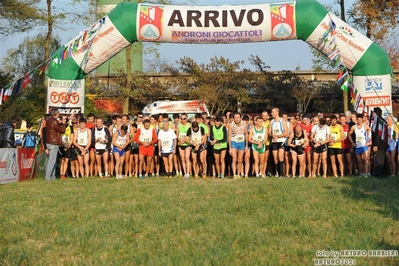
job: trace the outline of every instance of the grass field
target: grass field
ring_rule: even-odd
[[[381,180],[357,178],[331,179],[327,180],[287,179],[270,178],[266,179],[226,180],[192,180],[155,178],[143,180],[132,179],[120,180],[79,179],[60,180],[45,183],[42,179],[0,186],[0,264],[11,265],[140,265],[313,265],[317,251],[364,250],[399,250],[399,178],[392,178]],[[399,265],[399,258],[356,257],[356,265]]]

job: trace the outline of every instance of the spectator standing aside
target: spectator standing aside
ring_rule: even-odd
[[[35,148],[37,143],[38,137],[37,133],[32,130],[33,127],[31,123],[27,123],[26,128],[27,126],[27,131],[23,136],[22,144],[22,148]]]
[[[56,161],[59,148],[62,144],[62,139],[61,135],[65,132],[65,124],[60,123],[58,119],[60,115],[58,109],[54,109],[50,112],[51,116],[46,123],[46,145],[45,143],[46,149],[45,151],[48,155],[48,159],[46,167],[45,176],[45,181],[51,181],[56,179],[55,175]]]
[[[388,147],[387,136],[384,140],[378,132],[377,128],[372,134],[372,140],[373,162],[373,170],[372,172],[374,177],[380,178],[388,176],[389,168],[388,164],[384,167],[386,162],[388,162],[386,154]],[[387,122],[382,118],[382,110],[377,106],[374,110],[374,119],[382,120],[383,124]],[[370,176],[370,169],[368,169],[368,176]],[[364,124],[367,126],[367,123]],[[377,123],[378,126],[378,120]]]
[[[0,145],[1,148],[16,148],[14,131],[16,127],[17,121],[16,117],[12,117],[9,121],[4,124],[1,129],[1,138],[2,142]]]

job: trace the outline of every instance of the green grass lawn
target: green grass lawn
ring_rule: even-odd
[[[124,265],[128,264],[165,265],[312,265],[318,250],[399,250],[399,178],[376,180],[372,178],[316,179],[279,179],[275,178],[236,180],[195,180],[152,178],[143,180],[131,179],[122,180],[89,178],[61,180],[46,182],[42,179],[0,186],[0,264],[11,265]],[[356,265],[399,265],[399,257],[384,258],[356,257]]]

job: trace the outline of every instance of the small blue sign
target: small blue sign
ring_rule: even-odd
[[[382,91],[383,87],[382,82],[382,78],[370,78],[365,81],[365,91],[367,92]]]

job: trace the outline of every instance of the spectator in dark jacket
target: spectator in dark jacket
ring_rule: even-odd
[[[2,143],[0,143],[0,147],[5,148],[14,148],[16,147],[15,140],[14,132],[17,122],[17,121],[16,117],[12,117],[9,121],[4,124],[1,129],[1,137]]]
[[[389,173],[388,172],[389,166],[386,154],[386,151],[388,147],[388,144],[387,139],[383,140],[381,136],[378,133],[378,129],[377,129],[373,132],[372,137],[372,146],[373,155],[372,153],[373,163],[373,175],[378,178],[387,177]],[[383,123],[386,123],[385,119],[382,118],[382,111],[379,107],[375,107],[377,108],[374,108],[374,119],[379,119],[383,121]]]

